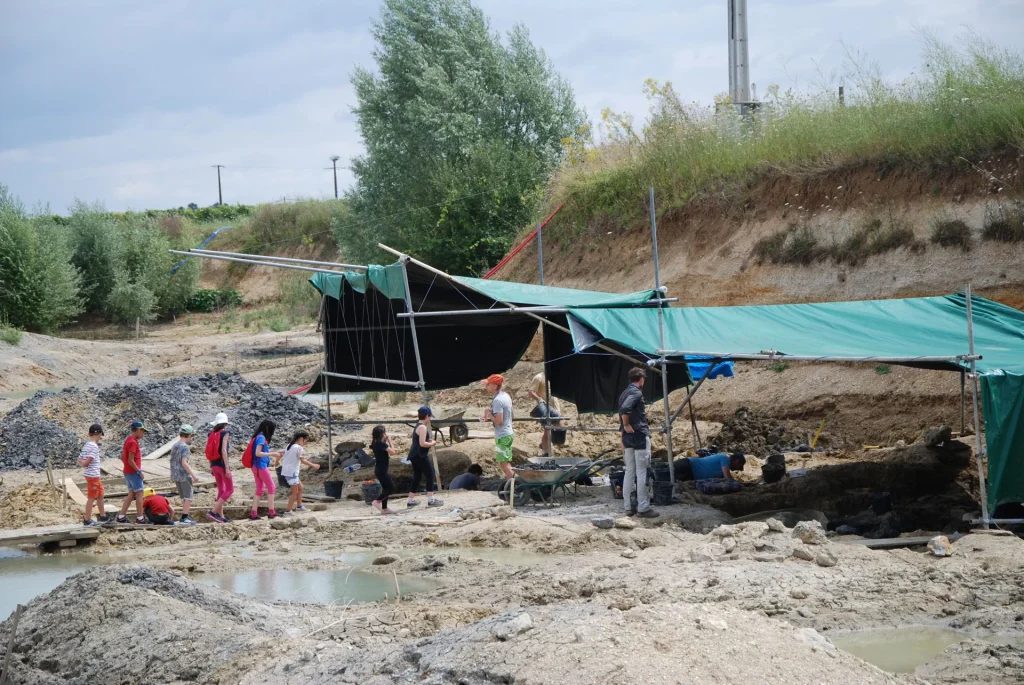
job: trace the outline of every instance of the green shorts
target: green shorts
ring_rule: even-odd
[[[511,462],[513,459],[512,452],[513,436],[509,435],[495,439],[495,460],[500,463],[507,462]]]

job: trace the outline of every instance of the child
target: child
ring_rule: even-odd
[[[233,494],[233,480],[230,469],[227,468],[230,432],[227,427],[229,422],[225,413],[221,412],[216,415],[211,425],[213,429],[207,439],[205,454],[215,481],[217,490],[217,496],[214,506],[207,516],[210,520],[221,523],[227,523],[231,520],[225,516],[223,510],[226,503]]]
[[[274,501],[276,489],[274,480],[271,475],[270,468],[271,458],[280,458],[282,453],[269,451],[269,444],[273,437],[277,425],[272,420],[264,420],[259,425],[250,443],[252,458],[252,470],[256,485],[254,498],[249,518],[253,520],[259,520],[258,503],[266,490],[268,505],[268,518],[273,519],[277,517]]]
[[[165,497],[156,493],[152,488],[146,487],[143,492],[143,504],[146,517],[151,524],[156,525],[173,525],[174,512],[173,508]]]
[[[380,499],[374,501],[371,505],[383,515],[396,513],[388,508],[388,498],[394,491],[394,484],[389,474],[390,456],[395,454],[396,450],[392,446],[384,425],[378,425],[372,431],[371,444],[370,446],[375,458],[374,473],[382,488]]]
[[[117,523],[128,523],[127,511],[132,502],[135,501],[136,515],[135,523],[140,524],[147,523],[143,513],[143,484],[142,459],[139,441],[148,430],[142,421],[134,421],[130,427],[130,433],[123,445],[122,451],[123,473],[128,491],[127,495],[122,503],[117,519]]]
[[[430,440],[430,425],[433,415],[431,409],[425,405],[418,409],[418,417],[419,421],[413,432],[412,441],[408,457],[413,469],[413,476],[406,507],[413,507],[419,504],[414,495],[419,486],[421,477],[425,476],[426,480],[427,502],[427,507],[437,507],[443,505],[443,501],[434,497],[435,483],[435,475],[429,457],[429,449],[437,444],[435,440]]]
[[[190,517],[191,502],[193,498],[193,483],[198,482],[198,478],[192,470],[190,464],[190,447],[194,432],[192,425],[184,424],[179,428],[179,441],[172,446],[169,455],[171,478],[175,483],[178,493],[182,500],[182,513],[179,524],[186,525],[196,525],[195,520]]]
[[[93,526],[107,523],[111,520],[104,512],[104,490],[101,480],[100,466],[101,458],[99,443],[104,433],[102,426],[98,423],[90,426],[88,433],[88,439],[82,449],[77,463],[83,467],[83,471],[87,484],[87,500],[84,513],[84,526]],[[97,508],[97,521],[92,520],[92,513],[94,502]]]
[[[279,461],[283,467],[281,473],[290,487],[290,492],[285,513],[290,514],[294,512],[304,512],[308,510],[302,505],[303,487],[299,477],[300,465],[305,465],[315,470],[319,470],[319,465],[308,460],[303,456],[304,448],[309,438],[308,432],[299,429],[294,435],[284,453],[283,460],[275,460],[275,467]]]

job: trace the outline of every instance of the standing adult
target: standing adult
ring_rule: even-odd
[[[495,459],[498,465],[506,479],[511,479],[514,475],[511,465],[513,457],[512,448],[514,435],[512,422],[513,418],[512,402],[510,396],[503,391],[504,377],[499,374],[493,374],[484,381],[486,391],[493,396],[490,408],[484,410],[484,420],[493,423],[495,442]]]
[[[432,411],[429,406],[423,405],[418,410],[418,422],[412,436],[412,444],[408,455],[408,459],[413,469],[413,476],[407,500],[407,507],[417,506],[419,502],[415,499],[415,493],[419,486],[421,476],[426,478],[427,506],[434,507],[443,505],[443,501],[434,497],[435,485],[435,478],[433,469],[429,459],[429,448],[436,446],[436,441],[430,439],[430,423],[433,416]]]
[[[538,403],[531,412],[531,417],[535,418],[554,419],[560,417],[561,410],[558,399],[547,393],[545,373],[542,371],[534,376],[530,383],[528,394]],[[540,446],[544,457],[550,454],[550,429],[542,431]],[[560,420],[550,421],[550,426],[561,427],[562,423]],[[549,428],[548,422],[542,423],[542,428]]]
[[[207,439],[205,454],[216,484],[217,494],[213,508],[207,514],[208,518],[219,523],[227,523],[231,520],[224,515],[224,506],[231,497],[234,491],[232,474],[228,465],[229,443],[230,432],[228,428],[229,421],[225,413],[221,412],[217,414],[211,423],[212,429]]]
[[[624,507],[628,515],[635,515],[645,518],[654,518],[660,515],[650,507],[647,485],[647,474],[651,461],[650,431],[645,410],[645,405],[642,390],[645,382],[646,370],[642,368],[632,368],[628,374],[630,383],[618,399],[618,411],[624,451],[625,470],[623,486]],[[632,508],[631,497],[635,489],[637,493],[637,509]]]
[[[123,445],[122,451],[123,473],[128,493],[123,501],[116,522],[121,523],[129,523],[126,514],[133,500],[136,506],[136,517],[135,522],[141,524],[146,523],[143,507],[143,483],[142,460],[139,441],[148,430],[142,421],[134,421],[130,426],[130,432]]]

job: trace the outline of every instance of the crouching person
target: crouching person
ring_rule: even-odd
[[[151,488],[146,487],[143,491],[143,509],[147,520],[154,525],[173,525],[174,510],[166,498],[158,494]]]

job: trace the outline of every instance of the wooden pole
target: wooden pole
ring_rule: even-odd
[[[19,621],[24,609],[23,605],[18,604],[12,620],[10,636],[4,660],[2,674],[0,674],[0,685],[6,685],[9,675],[10,667],[15,641],[16,633]]]

